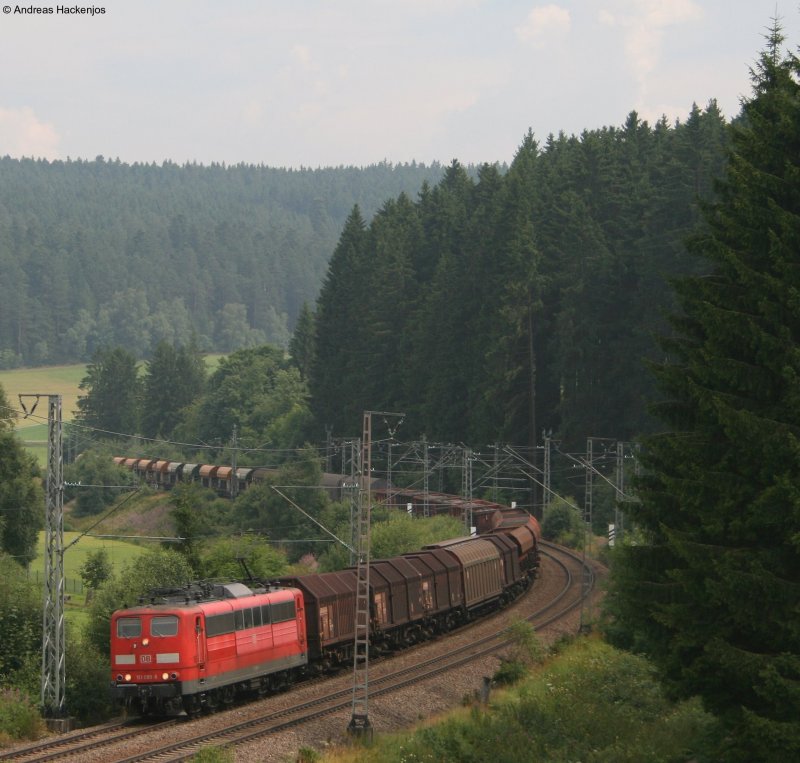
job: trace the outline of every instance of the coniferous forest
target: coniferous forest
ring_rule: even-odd
[[[713,101],[675,124],[643,122],[634,111],[621,126],[539,139],[525,134],[510,166],[412,165],[291,171],[249,166],[129,165],[107,160],[54,162],[0,159],[0,367],[90,360],[118,346],[136,358],[150,360],[160,343],[224,352],[262,345],[288,346],[309,387],[316,434],[352,435],[364,409],[402,410],[409,414],[403,433],[450,441],[536,443],[546,431],[568,443],[583,441],[587,433],[629,440],[651,427],[646,406],[653,382],[642,360],[659,358],[654,337],[665,330],[667,314],[676,306],[670,279],[702,270],[702,262],[688,254],[684,244],[724,167],[729,125]]]
[[[415,192],[424,181],[439,181],[441,166],[379,164],[370,167],[290,170],[256,166],[124,164],[99,157],[92,161],[20,160],[0,157],[0,368],[90,360],[97,349],[122,346],[139,358],[149,357],[161,341],[223,352],[266,343],[285,346],[303,302],[314,300],[327,262],[348,212],[356,202],[370,214],[383,200],[402,191]]]
[[[666,330],[666,317],[676,306],[670,279],[704,270],[704,262],[687,254],[683,239],[699,224],[701,203],[712,198],[715,179],[722,173],[729,128],[713,101],[704,111],[695,107],[683,123],[649,125],[632,112],[621,127],[547,138],[542,145],[526,134],[507,173],[487,164],[473,176],[454,161],[438,184],[425,186],[415,198],[406,193],[386,202],[372,219],[357,208],[351,212],[332,258],[316,307],[316,355],[309,363],[311,398],[317,422],[340,434],[351,432],[363,409],[406,411],[405,435],[471,443],[509,442],[534,445],[545,431],[569,443],[583,443],[588,433],[629,440],[652,427],[646,407],[653,387],[644,361],[660,358],[654,337]]]
[[[652,426],[646,409],[653,383],[643,361],[660,357],[656,341],[676,303],[669,279],[701,271],[704,263],[688,254],[683,241],[700,221],[700,208],[724,168],[729,126],[713,101],[704,109],[693,107],[684,121],[649,125],[632,112],[622,126],[538,139],[524,135],[511,166],[412,165],[291,171],[249,166],[130,165],[104,160],[55,162],[0,159],[0,367],[89,360],[117,346],[137,358],[150,359],[160,343],[224,352],[267,344],[288,346],[308,385],[317,436],[327,429],[337,436],[352,434],[364,409],[402,410],[409,414],[403,432],[448,441],[537,443],[545,431],[569,443],[583,441],[587,433],[629,440]]]

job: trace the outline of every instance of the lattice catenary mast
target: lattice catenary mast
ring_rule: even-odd
[[[63,499],[62,400],[61,395],[19,394],[20,403],[26,411],[22,398],[35,397],[37,402],[42,397],[48,397],[48,464],[46,486],[45,553],[41,688],[41,704],[46,716],[53,719],[62,719],[65,715],[65,633],[64,600],[65,582],[64,571]]]
[[[372,738],[372,726],[368,716],[368,676],[370,623],[369,616],[370,525],[371,505],[371,463],[372,415],[393,416],[403,417],[405,414],[366,411],[363,416],[363,428],[361,442],[361,455],[357,528],[357,555],[356,622],[355,622],[352,714],[348,729],[351,734]]]

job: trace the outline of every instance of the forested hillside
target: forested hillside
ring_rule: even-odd
[[[438,185],[426,188],[415,198],[404,194],[386,203],[372,219],[362,209],[352,211],[334,254],[316,309],[316,353],[309,374],[315,420],[339,434],[352,432],[364,409],[406,411],[405,435],[476,444],[501,441],[533,445],[544,430],[581,446],[587,435],[631,439],[649,428],[646,406],[652,384],[643,360],[657,357],[654,335],[666,330],[666,314],[676,307],[669,279],[704,267],[688,255],[683,241],[699,222],[700,199],[712,197],[714,180],[723,170],[729,128],[713,101],[704,111],[695,107],[683,123],[649,125],[632,112],[622,127],[548,138],[543,145],[526,135],[507,173],[485,165],[475,179],[454,162]]]
[[[350,209],[357,203],[369,215],[383,202],[403,191],[415,194],[425,181],[439,182],[441,166],[381,164],[364,168],[278,169],[256,166],[124,164],[99,157],[93,161],[41,161],[0,158],[0,368],[90,359],[97,348],[123,346],[138,358],[147,357],[160,340],[186,345],[194,333],[200,349],[226,351],[265,343],[286,344],[303,302],[315,300],[326,265]]]

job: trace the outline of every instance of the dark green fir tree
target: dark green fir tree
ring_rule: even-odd
[[[360,327],[360,310],[365,298],[366,248],[367,238],[366,225],[357,205],[349,216],[331,260],[317,303],[316,316],[316,350],[309,377],[315,416],[319,424],[332,427],[336,434],[348,433],[358,426],[363,405],[359,399],[352,399],[351,391],[358,388],[362,372]]]
[[[656,407],[665,428],[645,441],[639,505],[632,514],[643,535],[642,543],[625,548],[615,567],[610,603],[617,640],[648,652],[678,695],[697,695],[722,719],[728,734],[718,759],[734,761],[787,760],[800,755],[800,94],[798,58],[782,52],[783,38],[777,22],[752,74],[753,91],[735,128],[729,166],[716,203],[705,210],[706,226],[690,240],[690,250],[711,264],[708,275],[679,280],[677,288],[682,314],[674,319],[674,337],[663,343],[669,357],[654,369],[665,400]]]
[[[316,341],[315,315],[312,309],[306,301],[302,307],[289,346],[289,352],[292,362],[298,369],[303,380],[307,380],[314,360]]]
[[[136,357],[121,347],[96,351],[79,386],[86,393],[78,397],[76,418],[80,424],[113,433],[132,434],[137,432],[139,423],[139,412],[141,400],[141,382],[139,378]]]

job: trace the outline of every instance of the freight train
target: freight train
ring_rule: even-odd
[[[178,484],[192,483],[214,491],[223,496],[232,496],[243,492],[251,486],[261,484],[279,475],[279,469],[264,467],[247,467],[235,469],[231,466],[199,463],[188,463],[158,459],[117,456],[113,458],[114,463],[130,471],[136,481],[158,490],[169,490]],[[479,522],[479,517],[484,516],[484,527],[489,520],[485,517],[501,505],[475,497],[469,501],[446,493],[391,487],[384,479],[372,478],[368,486],[376,500],[388,505],[402,507],[415,516],[425,516],[437,513],[446,513],[457,518],[464,518],[470,511]],[[334,473],[322,473],[319,486],[334,501],[346,499],[353,495],[354,482],[352,477]],[[482,531],[478,524],[478,533]]]
[[[195,583],[179,589],[154,590],[135,607],[116,611],[111,618],[111,697],[118,703],[143,714],[193,714],[232,702],[239,693],[264,694],[281,689],[300,678],[352,665],[355,641],[357,569],[351,568],[342,571],[286,577],[270,582]],[[392,487],[392,498],[427,512],[461,516],[470,511],[478,533],[474,536],[446,540],[400,556],[371,562],[369,586],[369,642],[371,653],[386,653],[442,634],[509,603],[530,587],[538,571],[541,530],[536,519],[525,512],[486,501],[465,500],[456,496]]]
[[[136,458],[118,456],[113,458],[114,463],[130,471],[136,481],[160,490],[168,490],[180,483],[193,483],[215,491],[222,496],[231,496],[242,492],[252,485],[261,483],[280,474],[278,469],[263,467],[246,467],[236,468],[226,465],[221,465],[172,461],[162,459]],[[339,474],[326,473],[322,475],[321,485],[335,501],[341,499],[352,479]],[[385,481],[373,480],[373,485],[377,487],[385,485]]]

